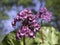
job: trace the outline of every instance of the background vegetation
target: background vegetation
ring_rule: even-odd
[[[5,33],[5,34],[2,33],[6,32],[7,29],[5,29],[6,27],[4,27],[4,25],[6,22],[4,22],[4,24],[1,22],[5,20],[8,20],[12,18],[13,14],[16,14],[18,11],[21,11],[23,9],[28,7],[33,8],[33,12],[36,13],[36,11],[39,11],[37,10],[37,7],[39,8],[40,5],[39,4],[43,5],[43,4],[41,4],[43,2],[45,7],[46,6],[50,12],[52,12],[52,19],[51,22],[47,25],[47,24],[46,25],[42,26],[41,30],[43,30],[44,33],[43,33],[43,37],[44,37],[44,43],[42,43],[42,39],[41,39],[41,32],[39,32],[36,34],[36,38],[35,39],[28,38],[28,37],[26,38],[26,43],[27,45],[60,45],[60,0],[0,0],[0,40],[1,40],[0,43],[1,43],[1,45],[23,45],[23,43],[22,40],[16,40],[15,35],[16,34],[16,31],[17,29],[12,32],[11,30],[8,34]],[[11,10],[13,11],[14,10],[14,11],[17,11],[16,13],[13,12],[12,13],[9,13]],[[35,9],[34,7],[36,7]],[[11,15],[9,16],[9,14]],[[7,27],[8,28],[9,26]],[[39,2],[41,2],[39,3]],[[6,13],[6,12],[8,12]],[[37,6],[36,6],[37,5]],[[10,24],[10,23],[9,23]],[[5,30],[5,31],[4,31]],[[3,40],[3,41],[2,40]],[[1,41],[2,41],[2,42]]]

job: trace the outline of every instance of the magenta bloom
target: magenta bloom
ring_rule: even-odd
[[[16,18],[14,18],[14,21],[12,23],[13,26],[15,26],[17,21],[22,21],[22,26],[21,27],[17,32],[16,37],[17,39],[21,39],[23,36],[27,36],[33,38],[35,38],[35,34],[40,28],[40,26],[37,22],[35,18],[35,16],[36,15],[32,14],[31,10],[25,9],[23,11],[19,12]]]
[[[51,16],[52,16],[50,12],[48,11],[47,10],[44,6],[43,8],[41,8],[39,12],[37,14],[37,18],[39,18],[43,20],[47,20],[45,21],[50,22],[51,18]]]
[[[25,9],[18,13],[16,19],[15,17],[12,23],[13,26],[16,26],[16,24],[18,21],[22,21],[22,25],[21,28],[19,28],[18,32],[17,30],[16,38],[19,39],[20,39],[25,36],[33,38],[35,38],[36,31],[37,33],[39,31],[41,27],[39,23],[36,21],[39,19],[45,20],[49,22],[51,19],[51,13],[48,11],[47,10],[45,7],[43,8],[41,8],[39,12],[38,11],[37,15],[33,14],[32,13],[30,9]]]
[[[18,40],[19,39],[20,39],[24,36],[28,36],[34,38],[35,38],[35,35],[33,31],[26,26],[22,26],[18,31],[16,36]]]

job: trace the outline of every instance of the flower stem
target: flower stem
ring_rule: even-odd
[[[42,43],[44,43],[44,39],[43,30],[41,30],[41,35]]]
[[[26,45],[25,39],[25,35],[23,38],[23,45]]]

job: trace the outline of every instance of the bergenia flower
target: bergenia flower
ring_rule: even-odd
[[[50,22],[52,14],[51,16],[51,13],[44,7],[42,8],[41,8],[39,12],[37,14],[37,18],[40,18],[42,20],[47,20],[45,21]]]
[[[37,33],[39,31],[41,27],[39,23],[37,22],[38,18],[43,20],[43,19],[49,22],[51,19],[51,15],[49,11],[48,12],[46,8],[41,8],[39,12],[38,11],[37,15],[31,13],[33,12],[29,9],[25,9],[18,13],[16,19],[15,17],[12,23],[13,26],[16,26],[16,24],[18,21],[22,21],[22,25],[17,32],[16,37],[18,39],[20,39],[25,36],[33,38],[35,38],[36,31]]]
[[[22,26],[18,31],[16,36],[18,40],[19,39],[20,39],[24,36],[28,36],[32,38],[35,38],[35,35],[33,31],[26,26]]]
[[[40,29],[40,25],[36,22],[35,16],[36,15],[32,14],[31,10],[25,9],[23,11],[19,12],[16,18],[14,18],[14,21],[12,23],[13,26],[15,26],[17,21],[22,21],[22,25],[20,29],[18,30],[16,35],[17,39],[21,39],[23,36],[27,36],[33,38],[35,38],[35,33]]]

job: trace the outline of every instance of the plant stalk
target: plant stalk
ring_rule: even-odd
[[[44,37],[43,30],[41,30],[41,35],[42,43],[44,43]]]
[[[23,45],[26,45],[25,39],[25,35],[23,38]]]

